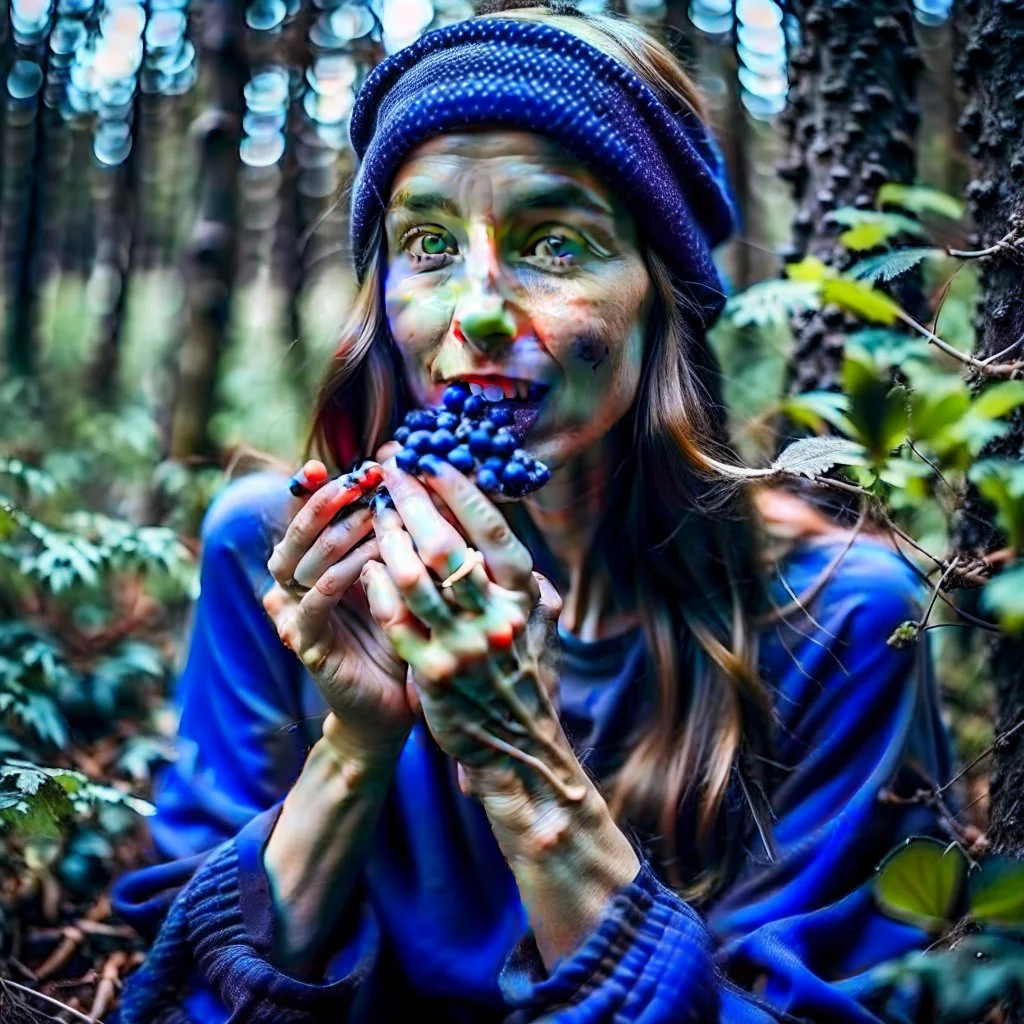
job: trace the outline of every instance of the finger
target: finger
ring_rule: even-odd
[[[431,569],[440,580],[446,579],[464,564],[469,546],[461,532],[438,511],[429,491],[414,477],[400,470],[397,465],[385,464],[384,475],[389,494],[422,562]],[[460,585],[453,596],[459,604],[471,610],[480,610],[485,606],[487,585],[489,581],[485,567],[478,567]]]
[[[439,494],[454,514],[467,540],[483,554],[490,577],[503,587],[526,592],[533,602],[539,597],[538,585],[532,573],[533,561],[529,551],[515,535],[497,507],[472,480],[448,464],[437,458],[425,456],[420,461],[427,487]]]
[[[380,447],[375,454],[375,460],[382,464],[395,455],[403,447],[398,441],[389,441]]]
[[[337,522],[330,523],[317,537],[312,546],[301,558],[295,568],[292,577],[295,582],[305,586],[313,586],[329,567],[340,560],[364,538],[372,533],[371,513],[369,508],[358,506],[344,518]]]
[[[268,570],[279,583],[288,584],[294,577],[295,568],[323,529],[329,524],[335,515],[379,484],[382,478],[382,470],[378,463],[366,462],[358,470],[327,482],[309,497],[292,519],[283,537],[275,547],[268,561]]]
[[[547,622],[557,623],[563,607],[563,600],[558,591],[551,582],[539,572],[533,571],[533,575],[538,585],[539,591],[539,597],[536,607],[538,611]]]
[[[307,497],[314,492],[327,481],[329,475],[326,466],[318,460],[308,460],[289,481],[289,489],[294,497],[301,499]]]
[[[364,566],[371,561],[379,562],[380,554],[376,539],[371,537],[325,571],[314,583],[310,589],[300,600],[298,614],[305,635],[315,637],[324,633],[327,618],[343,596],[359,579]]]
[[[378,541],[382,561],[402,600],[421,622],[432,629],[442,631],[450,626],[454,617],[452,610],[439,593],[426,567],[416,551],[411,537],[405,529],[397,510],[386,507],[381,500],[375,503],[373,527]]]
[[[430,639],[421,624],[403,600],[400,592],[387,571],[379,562],[371,561],[366,563],[360,575],[360,579],[372,617],[388,638],[400,658],[412,665],[420,663],[430,643]]]

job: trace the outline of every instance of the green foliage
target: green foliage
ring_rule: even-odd
[[[952,220],[960,220],[964,213],[963,203],[958,199],[942,191],[924,186],[913,186],[900,183],[885,183],[880,187],[876,199],[880,206],[897,206],[917,214],[931,213]]]
[[[879,909],[889,916],[937,934],[946,931],[963,915],[984,927],[1024,933],[1024,863],[992,855],[979,864],[972,864],[957,844],[944,844],[930,837],[918,836],[909,839],[884,859],[877,869],[874,881],[874,896]]]
[[[85,468],[97,454],[53,451],[45,467],[20,457],[0,460],[0,582],[8,616],[0,624],[0,824],[6,864],[35,864],[41,840],[52,844],[45,864],[85,888],[102,883],[113,861],[114,839],[153,808],[130,793],[132,783],[146,783],[151,765],[169,756],[168,744],[148,731],[150,713],[163,704],[168,668],[166,655],[140,623],[133,630],[121,627],[127,593],[139,595],[149,586],[170,602],[185,605],[196,589],[195,559],[172,528],[140,525],[81,505]],[[112,778],[90,778],[71,765],[74,751],[98,742],[117,742],[119,721],[127,721],[131,743],[125,745]],[[105,472],[126,473],[134,456],[121,452],[116,459],[98,458]]]
[[[911,247],[864,258],[849,269],[849,276],[857,280],[865,280],[870,283],[891,281],[920,265],[923,260],[930,258],[945,258],[945,253],[941,250],[929,247]]]

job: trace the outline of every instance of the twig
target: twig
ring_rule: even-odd
[[[913,441],[908,438],[907,443],[911,451],[931,468],[941,482],[951,493],[955,497],[959,497],[959,492],[944,476],[936,463],[931,460],[920,451],[918,450]]]
[[[45,980],[64,966],[85,939],[85,931],[76,923],[62,929],[63,939],[57,947],[37,970],[36,975],[40,981]],[[96,923],[109,916],[111,908],[108,899],[104,896],[85,914],[82,923]]]
[[[1003,250],[1015,248],[1018,244],[1019,228],[1014,228],[995,243],[983,249],[972,251],[949,248],[946,249],[947,254],[954,257],[964,259],[979,259],[987,257]]]
[[[1007,740],[1024,726],[1024,718],[1006,732],[996,737],[991,745],[978,755],[947,783],[936,791],[937,795],[941,795],[948,790],[982,760],[991,754],[999,747],[1005,744]]]
[[[1013,378],[1024,369],[1024,360],[1010,363],[992,364],[961,351],[948,343],[903,310],[896,307],[893,314],[900,320],[919,333],[938,349],[952,358],[988,376],[994,377]]]
[[[0,979],[1,984],[42,1000],[53,1006],[57,1007],[62,1012],[68,1012],[87,1024],[97,1024],[96,1020],[83,1014],[69,1006],[38,991],[7,979]]]
[[[931,614],[940,592],[944,584],[950,576],[955,570],[959,562],[959,557],[954,557],[950,562],[935,584],[932,593],[919,621],[917,622],[916,627],[917,631],[919,632],[926,627]]]

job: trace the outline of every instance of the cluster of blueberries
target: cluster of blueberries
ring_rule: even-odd
[[[420,471],[419,459],[425,455],[433,455],[446,461],[465,475],[473,475],[476,483],[486,493],[519,498],[543,486],[550,478],[550,469],[521,449],[510,428],[514,415],[508,405],[495,405],[480,395],[472,395],[466,385],[453,384],[444,391],[441,408],[434,410],[415,409],[406,414],[403,424],[395,431],[394,439],[404,446],[395,459],[402,471],[414,474]]]

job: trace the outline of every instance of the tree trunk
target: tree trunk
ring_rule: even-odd
[[[200,33],[200,68],[208,106],[192,127],[199,144],[199,198],[194,225],[185,253],[186,301],[186,336],[181,350],[170,431],[169,454],[174,459],[214,454],[209,428],[214,410],[219,362],[226,347],[237,259],[236,247],[238,234],[237,187],[247,64],[244,54],[244,5],[234,0],[211,0],[203,6]]]
[[[969,100],[959,125],[968,142],[974,177],[966,192],[978,239],[986,246],[1004,237],[1011,228],[1024,227],[1024,69],[1020,58],[1024,48],[1024,7],[1016,0],[967,0],[959,5],[956,18],[962,44],[955,66]],[[981,262],[979,299],[976,318],[976,353],[982,357],[1003,352],[1000,358],[1019,359],[1024,328],[1024,276],[1019,248],[999,251]],[[991,783],[990,840],[996,852],[1024,859],[1024,744],[1021,732],[996,747]],[[998,635],[991,644],[989,665],[997,697],[997,735],[1024,720],[1024,640]],[[958,547],[966,555],[983,554],[1004,543],[992,521],[991,511],[974,491],[968,494],[957,523]],[[1012,416],[1010,433],[990,446],[984,455],[1019,460],[1024,452],[1024,415],[1019,408]]]
[[[790,7],[799,19],[802,44],[790,57],[790,102],[782,121],[790,152],[779,172],[791,184],[796,205],[792,247],[785,257],[795,262],[809,254],[842,271],[856,259],[836,239],[842,228],[830,215],[839,207],[873,208],[878,187],[886,181],[913,182],[915,169],[914,135],[919,117],[915,102],[915,81],[921,63],[913,38],[913,0],[792,0]],[[847,332],[863,325],[834,306],[799,317],[794,325],[795,345],[789,368],[788,390],[793,393],[836,387]]]

